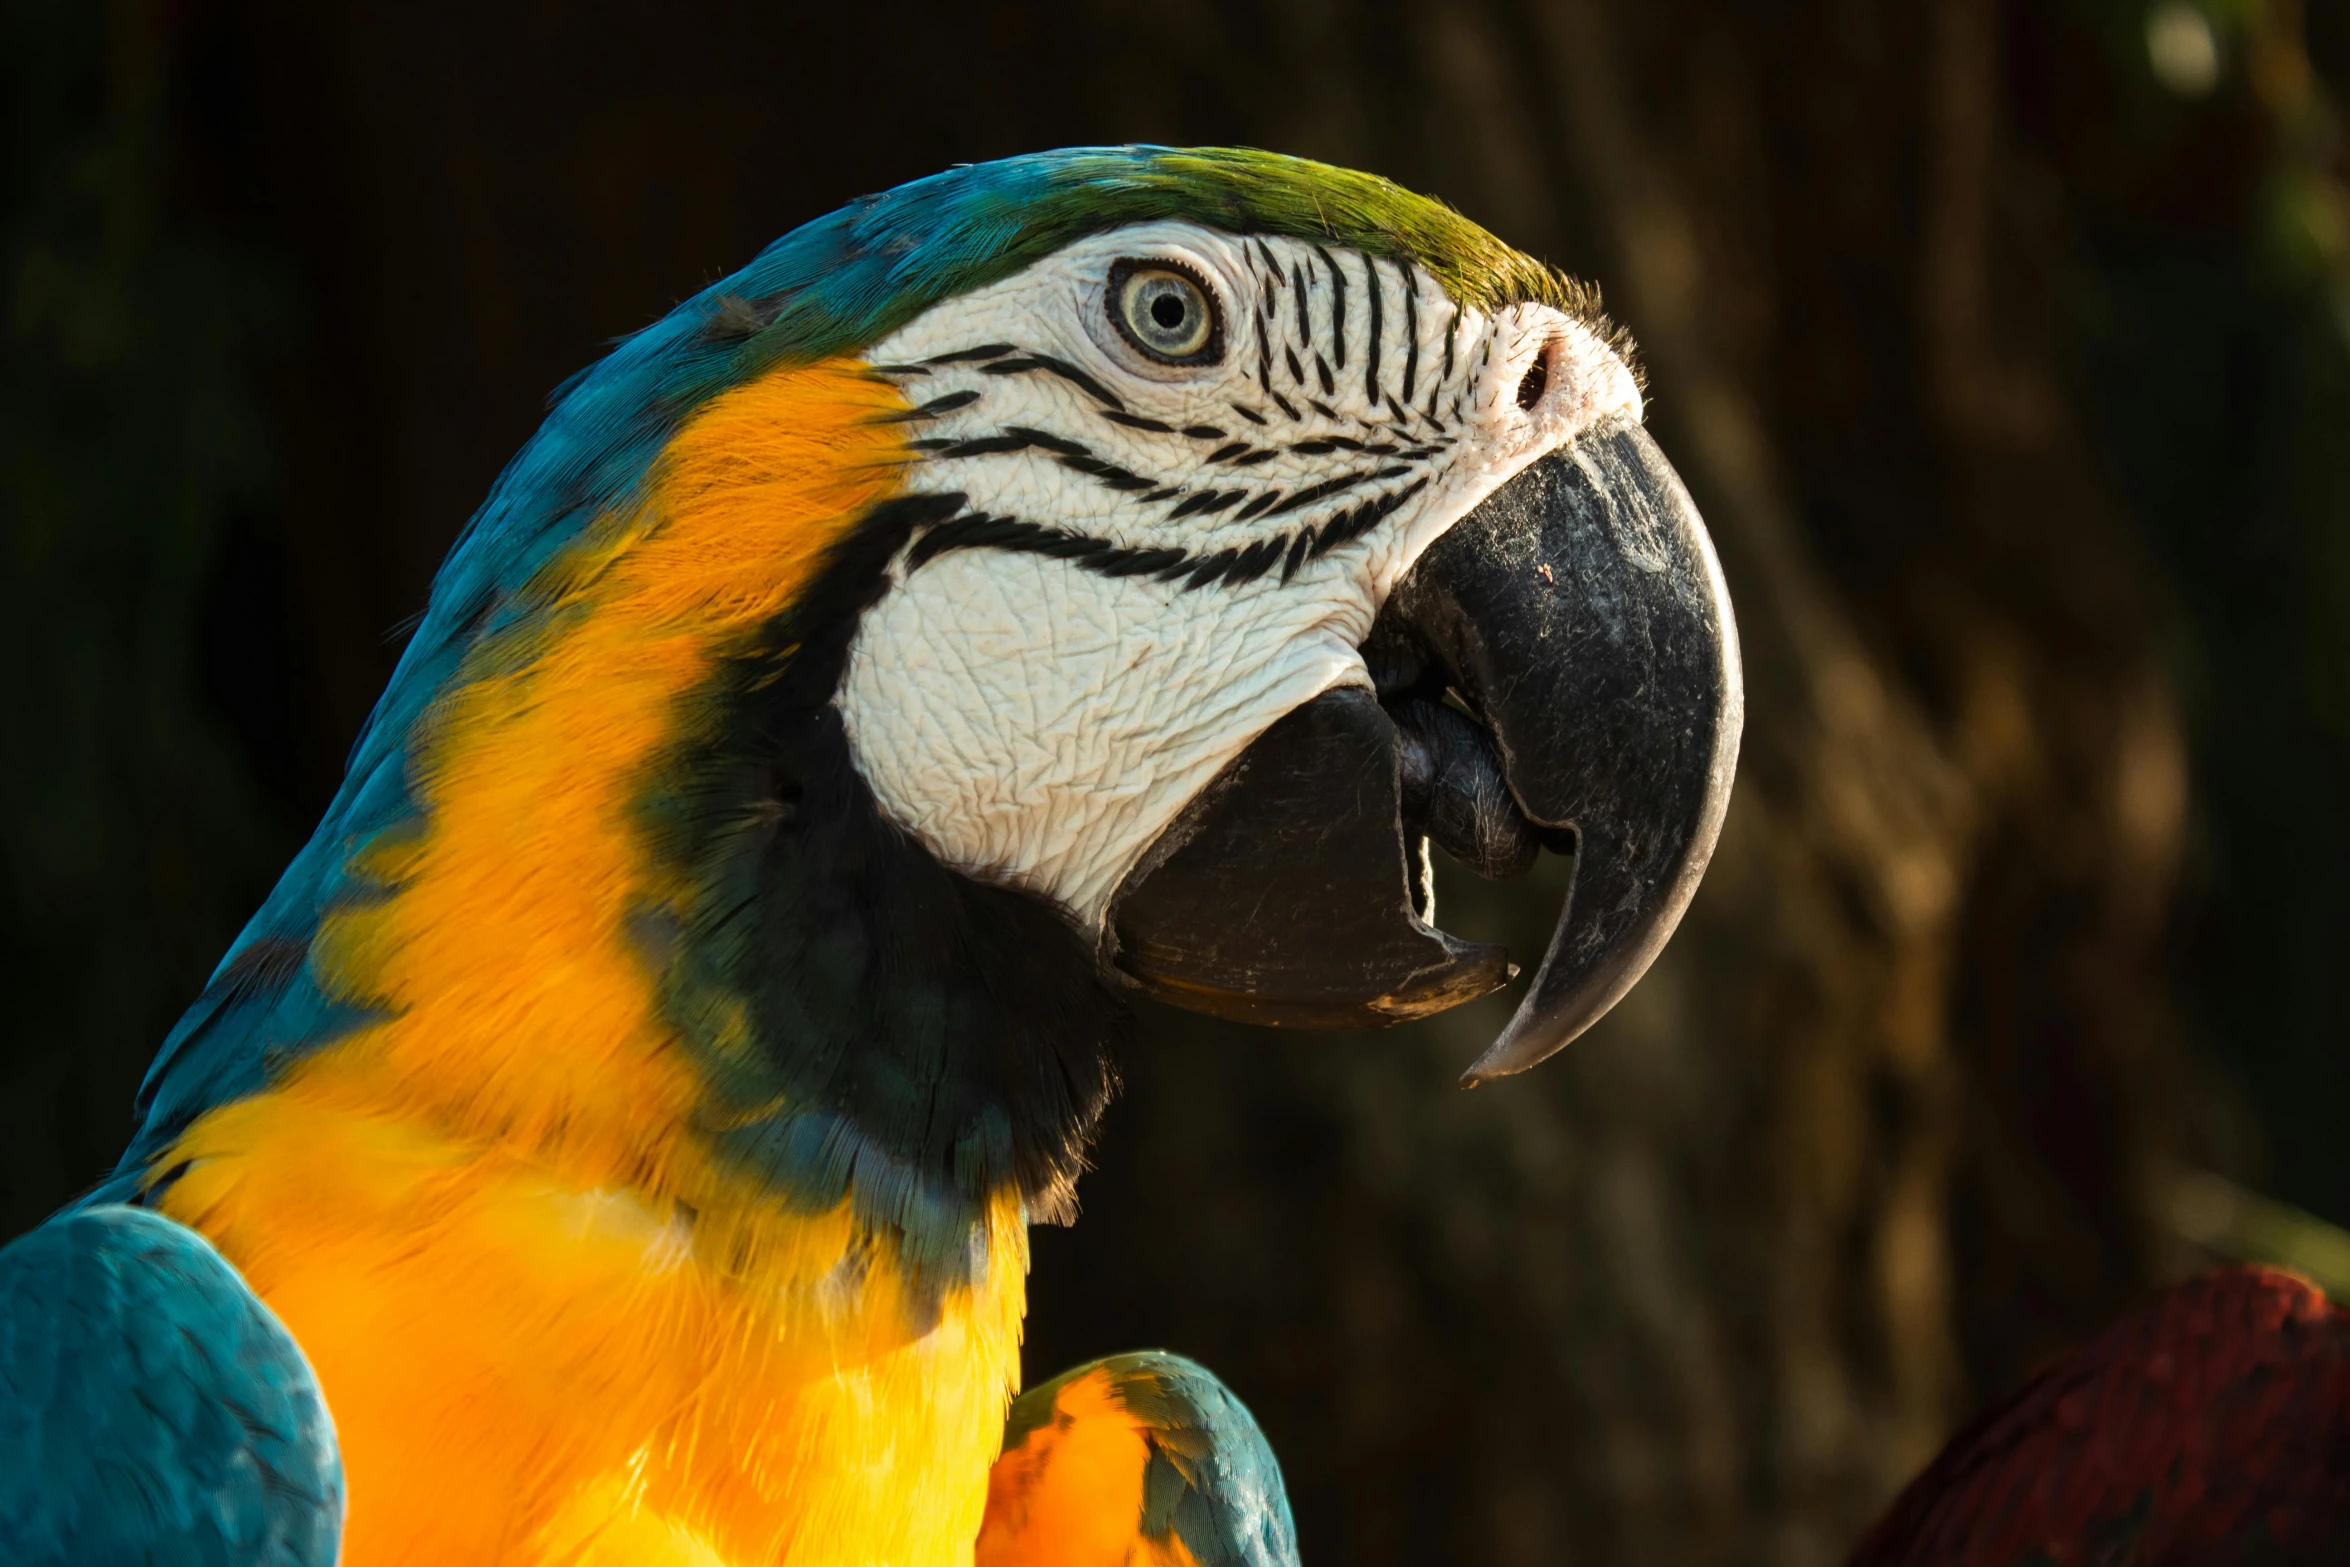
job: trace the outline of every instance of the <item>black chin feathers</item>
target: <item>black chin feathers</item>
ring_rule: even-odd
[[[690,891],[675,905],[640,911],[638,939],[661,975],[661,1000],[708,1084],[699,1130],[724,1157],[817,1211],[851,1201],[862,1220],[898,1234],[910,1265],[943,1283],[968,1272],[975,1224],[991,1199],[1015,1192],[1034,1221],[1066,1220],[1089,1137],[1114,1088],[1109,1052],[1127,1027],[1127,1013],[1098,977],[1091,947],[1048,900],[953,872],[883,815],[857,769],[833,699],[858,619],[886,587],[885,567],[915,530],[952,516],[962,496],[904,497],[879,506],[840,540],[800,600],[704,693],[719,709],[700,731],[720,738],[677,754],[640,808],[653,850]]]

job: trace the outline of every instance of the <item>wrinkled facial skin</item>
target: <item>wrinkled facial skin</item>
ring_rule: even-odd
[[[1098,936],[1111,894],[1171,818],[1273,721],[1333,686],[1371,687],[1359,650],[1386,595],[1434,539],[1529,462],[1599,424],[1640,419],[1636,380],[1592,324],[1541,304],[1463,310],[1418,268],[1340,248],[1158,222],[1098,234],[1011,278],[943,303],[867,351],[916,411],[910,492],[964,496],[962,514],[911,541],[858,632],[837,700],[861,769],[884,811],[950,867],[1048,896],[1089,936]],[[1139,266],[1185,275],[1211,300],[1221,352],[1200,362],[1160,363],[1114,321],[1113,280]]]

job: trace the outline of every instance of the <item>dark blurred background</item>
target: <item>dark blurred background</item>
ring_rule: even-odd
[[[1492,1005],[1384,1036],[1309,1041],[1150,1015],[1072,1230],[1037,1237],[1030,1373],[1143,1342],[1200,1355],[1251,1400],[1286,1460],[1309,1562],[1827,1563],[1970,1405],[2161,1282],[2222,1254],[2280,1258],[2346,1283],[2350,989],[2350,153],[2350,0],[1535,0],[823,4],[5,0],[6,184],[0,216],[0,668],[0,959],[10,1000],[0,1056],[0,1236],[32,1223],[112,1162],[144,1062],[321,807],[443,550],[563,376],[788,228],[849,198],[958,161],[1089,141],[1247,142],[1385,172],[1599,283],[1648,361],[1654,422],[1713,522],[1746,637],[1752,716],[1723,850],[1683,935],[1613,1020],[1532,1077],[1463,1095],[1450,1079],[1495,1024]],[[1559,889],[1447,885],[1455,925],[1538,943]]]

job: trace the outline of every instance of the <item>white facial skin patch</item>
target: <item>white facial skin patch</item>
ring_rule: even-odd
[[[1418,267],[1339,248],[1157,222],[1089,236],[1010,278],[939,304],[868,351],[868,360],[899,384],[917,416],[912,492],[963,496],[959,514],[913,539],[857,631],[837,700],[858,765],[885,813],[951,867],[1050,897],[1095,941],[1116,886],[1183,806],[1275,720],[1329,688],[1370,683],[1357,650],[1387,594],[1434,539],[1525,465],[1596,425],[1641,417],[1631,372],[1588,324],[1544,305],[1461,309]],[[1191,350],[1169,364],[1153,348]]]

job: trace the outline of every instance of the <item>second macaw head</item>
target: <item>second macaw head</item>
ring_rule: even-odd
[[[1108,1078],[1100,1056],[1129,989],[1223,1016],[1312,1027],[1386,1023],[1439,1010],[1503,984],[1509,957],[1435,925],[1429,843],[1490,876],[1572,852],[1575,891],[1513,1023],[1468,1071],[1471,1082],[1523,1069],[1568,1042],[1635,982],[1685,909],[1720,828],[1742,719],[1735,632],[1718,567],[1691,501],[1643,427],[1640,381],[1589,293],[1443,208],[1374,178],[1257,152],[1076,150],[957,169],[860,202],[792,233],[570,383],[460,542],[327,821],[156,1064],[135,1164],[159,1159],[191,1116],[388,1017],[370,1078],[460,1126],[585,1148],[583,1130],[679,1093],[696,1154],[953,1241],[969,1202],[1010,1187],[1033,1216],[1061,1207]],[[612,1143],[614,1169],[684,1169],[664,1130]]]

